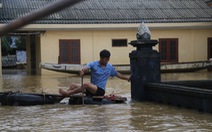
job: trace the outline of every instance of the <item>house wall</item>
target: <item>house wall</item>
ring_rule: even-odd
[[[112,39],[128,39],[128,41],[136,39],[135,38],[135,32],[133,31],[121,30],[123,31],[108,31],[110,30],[102,31],[82,31],[76,30],[78,31],[48,31],[43,35],[41,37],[41,61],[44,62],[54,63],[58,63],[59,49],[59,39],[80,39],[81,55],[81,64],[84,64],[91,61],[100,59],[99,58],[99,53],[102,49],[106,49],[110,50],[111,54],[112,54],[110,62],[114,64],[128,64],[129,62],[129,54],[133,49],[133,47],[129,45],[126,47],[112,47]]]
[[[113,29],[114,30],[64,30],[56,31],[52,30],[50,31],[46,31],[45,34],[41,35],[41,62],[58,63],[59,49],[59,39],[80,39],[81,49],[81,65],[91,61],[99,59],[99,53],[102,49],[106,49],[110,50],[112,55],[109,63],[116,64],[129,64],[130,59],[129,58],[129,54],[132,50],[136,49],[130,45],[126,47],[112,47],[112,39],[128,39],[128,43],[129,42],[136,39],[137,30],[128,29],[121,29],[117,30]],[[207,60],[207,38],[212,36],[212,29],[203,29],[197,28],[199,29],[191,28],[187,29],[185,28],[163,29],[151,29],[152,39],[167,38],[178,38],[179,42],[179,62],[194,61]],[[158,44],[154,49],[158,50]]]
[[[163,30],[153,30],[152,33],[152,38],[157,38],[155,39],[164,38],[178,38],[179,43],[178,41],[179,51],[178,49],[179,55],[179,62],[198,61],[207,60],[207,38],[212,36],[212,29],[169,29],[165,30],[165,29]],[[156,48],[157,50],[158,48],[158,44]]]

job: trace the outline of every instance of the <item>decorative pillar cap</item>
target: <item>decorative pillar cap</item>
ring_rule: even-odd
[[[136,33],[137,40],[131,41],[132,42],[128,43],[134,47],[137,47],[137,50],[141,50],[139,49],[144,48],[152,49],[153,45],[154,46],[159,42],[156,40],[151,40],[151,33],[148,27],[144,25],[144,23],[142,22],[139,27],[138,30],[137,35]]]

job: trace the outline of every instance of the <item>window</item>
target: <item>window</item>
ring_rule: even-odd
[[[178,39],[159,39],[159,51],[161,55],[161,62],[178,62]]]
[[[127,45],[127,39],[113,39],[112,42],[112,47],[126,47]]]
[[[80,64],[80,40],[59,40],[59,63],[68,64]]]
[[[212,58],[212,38],[208,38],[208,59]]]

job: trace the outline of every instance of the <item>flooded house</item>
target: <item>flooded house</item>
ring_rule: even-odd
[[[129,64],[129,53],[136,48],[134,48],[128,44],[132,40],[136,39],[135,35],[141,22],[144,22],[149,28],[151,32],[151,37],[158,40],[160,44],[155,47],[153,47],[161,53],[161,63],[171,63],[197,61],[204,61],[212,58],[212,9],[211,4],[208,4],[208,0],[167,0],[137,0],[133,1],[125,0],[85,0],[85,1],[35,21],[27,25],[8,34],[12,36],[26,36],[27,62],[27,70],[32,73],[38,74],[42,74],[42,70],[39,66],[39,64],[44,62],[66,64],[84,64],[91,61],[99,59],[99,51],[103,49],[107,49],[111,51],[112,55],[110,62],[113,64]],[[56,0],[0,0],[0,26],[4,25],[17,18],[41,8],[51,3]],[[2,72],[1,67],[2,67],[0,62],[0,73]],[[0,56],[0,61],[2,60]]]

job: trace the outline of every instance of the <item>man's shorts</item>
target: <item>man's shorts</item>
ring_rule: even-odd
[[[105,95],[105,91],[101,88],[97,87],[97,90],[95,94],[92,93],[88,90],[86,90],[86,96],[104,96]]]

